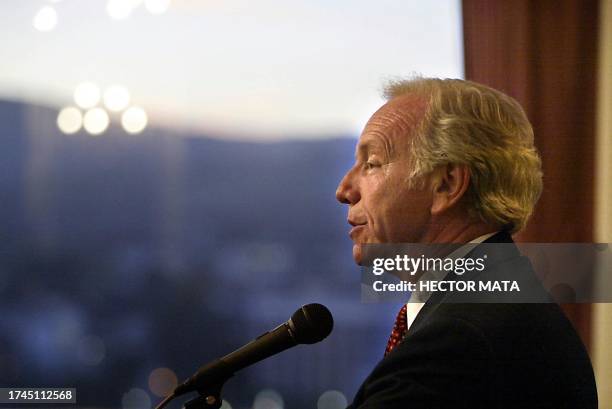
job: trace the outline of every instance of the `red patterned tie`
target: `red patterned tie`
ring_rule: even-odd
[[[395,324],[392,331],[387,344],[384,355],[387,356],[399,343],[403,338],[407,331],[407,306],[405,303],[400,310],[396,318]]]

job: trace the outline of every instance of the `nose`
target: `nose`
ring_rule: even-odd
[[[340,203],[352,205],[356,203],[360,200],[360,196],[359,191],[355,182],[353,175],[353,168],[346,173],[346,174],[340,182],[337,188],[336,193],[336,198]]]

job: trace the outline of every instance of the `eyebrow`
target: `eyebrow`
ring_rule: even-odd
[[[389,154],[384,143],[376,137],[370,137],[366,139],[365,138],[365,142],[361,142],[357,145],[355,153],[356,159],[360,153],[365,153],[374,149],[379,150],[386,155]]]

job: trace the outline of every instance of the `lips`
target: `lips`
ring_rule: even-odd
[[[366,224],[362,224],[358,225],[354,225],[354,227],[352,227],[349,233],[350,238],[354,241],[355,241],[357,235],[362,231],[366,229]]]

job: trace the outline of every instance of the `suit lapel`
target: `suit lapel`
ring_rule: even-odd
[[[448,295],[444,292],[434,292],[417,315],[417,316],[408,330],[407,335],[417,330],[425,322],[430,315],[434,313]],[[514,243],[510,234],[506,231],[501,231],[482,242],[485,243]],[[466,279],[467,277],[458,275],[451,272],[444,278],[447,280]],[[512,257],[519,255],[518,249],[514,248],[512,252],[504,251],[504,255],[506,258],[509,254]],[[478,245],[466,255],[477,256],[478,253],[482,251]],[[494,255],[489,260],[495,260],[501,258]]]

